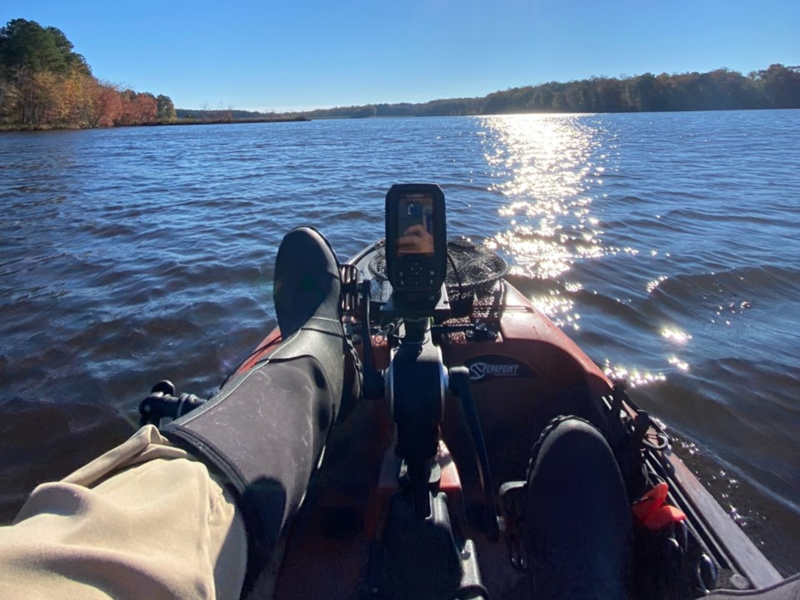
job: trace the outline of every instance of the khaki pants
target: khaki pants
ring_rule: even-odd
[[[4,599],[183,599],[236,599],[240,596],[247,560],[246,530],[230,495],[209,473],[206,467],[184,451],[171,445],[153,426],[146,426],[124,443],[57,483],[42,484],[34,490],[12,525],[0,528],[0,597]]]
[[[153,426],[145,426],[124,444],[101,456],[58,483],[43,484],[35,489],[11,526],[0,527],[0,600],[56,599],[60,600],[129,599],[158,600],[167,599],[239,599],[247,562],[247,545],[244,525],[228,492],[210,475],[206,467],[184,451],[171,445]],[[800,574],[765,590],[742,592],[715,591],[709,596],[720,600],[747,597],[762,600],[800,600]]]

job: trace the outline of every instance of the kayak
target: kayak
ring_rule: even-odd
[[[474,575],[462,582],[460,597],[517,598],[529,572],[520,543],[520,525],[515,496],[525,482],[533,445],[550,424],[564,414],[586,419],[602,433],[615,455],[626,485],[634,523],[634,557],[632,589],[637,598],[695,598],[715,589],[749,590],[781,582],[780,574],[672,450],[672,440],[660,425],[629,398],[623,381],[612,381],[584,352],[512,285],[502,257],[462,239],[448,241],[447,309],[434,314],[430,332],[447,368],[463,366],[469,371],[470,403],[458,401],[451,384],[442,412],[436,474],[450,512],[446,522],[458,543],[459,555]],[[399,596],[386,587],[386,534],[392,499],[398,488],[397,428],[393,420],[393,404],[380,376],[389,366],[398,343],[399,320],[387,309],[392,290],[386,275],[385,241],[370,245],[341,266],[343,323],[364,374],[361,399],[344,408],[329,438],[320,467],[291,526],[277,580],[276,598],[378,598]],[[275,328],[233,374],[239,376],[263,361],[282,340]],[[409,534],[402,542],[414,552],[422,543]]]

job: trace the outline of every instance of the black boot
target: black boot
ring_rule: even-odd
[[[268,358],[241,377],[231,380],[207,404],[163,428],[165,436],[198,457],[226,480],[234,491],[248,531],[248,571],[245,593],[264,572],[274,572],[279,561],[280,544],[290,521],[302,502],[310,479],[320,461],[326,440],[340,403],[343,384],[345,338],[340,319],[339,299],[340,285],[337,259],[326,240],[314,229],[298,228],[285,235],[276,258],[274,294],[278,322],[284,341]]]
[[[585,421],[574,417],[561,417],[548,426],[534,450],[528,475],[525,514],[525,544],[533,576],[534,600],[625,600],[632,541],[632,524],[625,486],[612,451],[599,431]]]

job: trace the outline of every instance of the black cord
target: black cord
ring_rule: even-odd
[[[450,252],[447,252],[447,257],[453,269],[456,279],[458,286],[459,299],[463,299],[463,293],[461,277]]]

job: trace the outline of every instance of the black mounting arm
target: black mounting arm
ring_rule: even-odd
[[[494,487],[488,455],[483,435],[476,403],[472,391],[468,367],[461,366],[449,368],[449,389],[452,395],[460,400],[465,418],[474,446],[477,459],[480,480],[484,501],[483,511],[480,517],[482,531],[491,537],[498,535],[496,506],[494,498]]]
[[[361,341],[363,350],[362,365],[363,382],[362,387],[362,395],[365,399],[374,400],[383,398],[385,393],[384,375],[376,369],[370,327],[371,280],[365,280],[360,284],[361,306]]]
[[[427,518],[431,511],[429,502],[430,462],[438,453],[439,437],[439,427],[442,420],[446,385],[446,372],[444,368],[440,349],[432,343],[429,327],[429,319],[405,320],[405,334],[392,359],[387,375],[388,385],[394,420],[397,425],[397,442],[395,450],[396,455],[404,460],[406,465],[406,477],[414,491],[414,511],[419,518]]]

